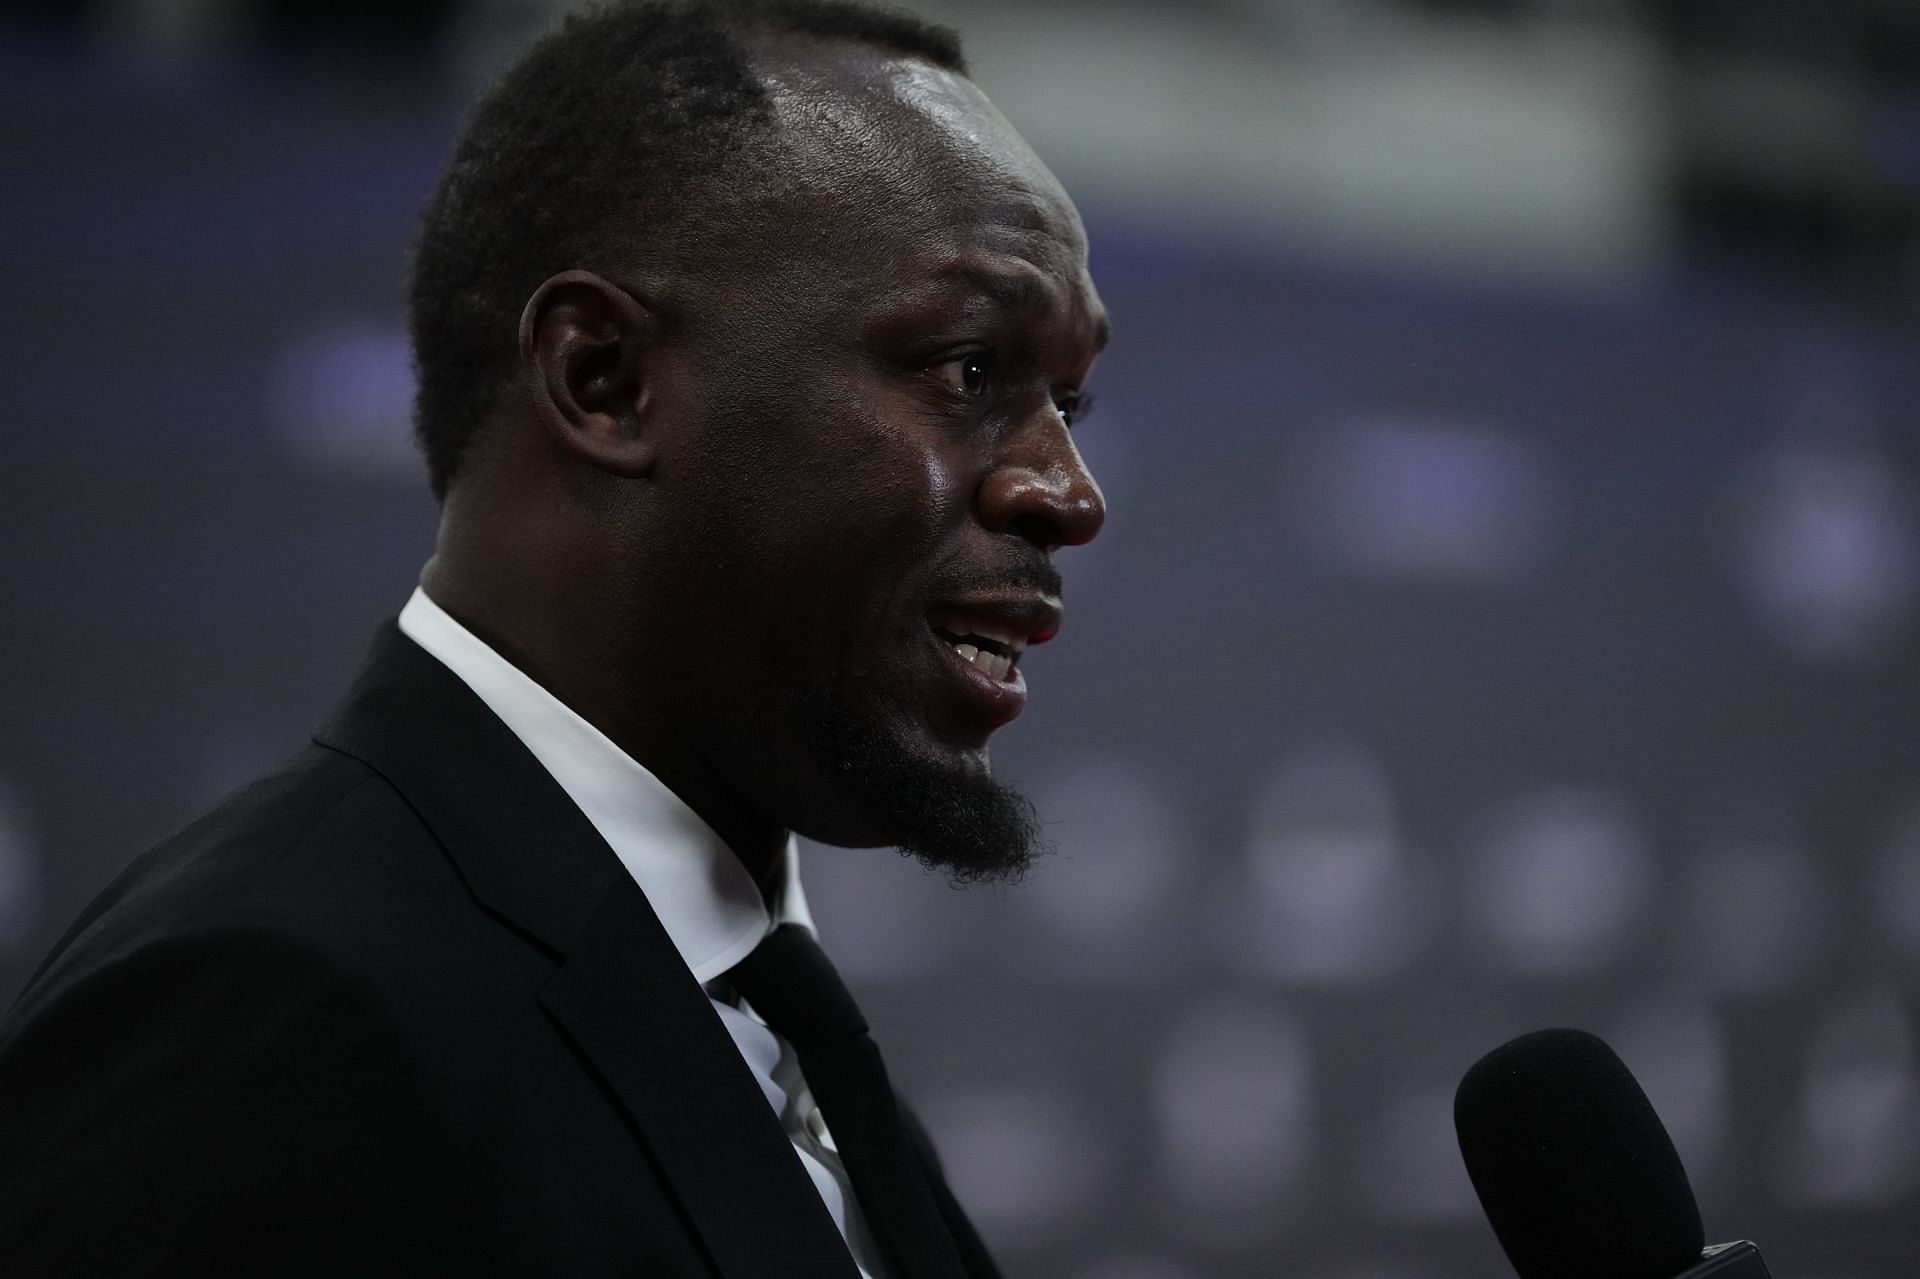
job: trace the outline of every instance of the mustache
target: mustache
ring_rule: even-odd
[[[992,566],[985,566],[943,574],[931,593],[937,598],[999,594],[1039,594],[1058,599],[1063,598],[1063,580],[1059,571],[1049,560],[1037,559]]]

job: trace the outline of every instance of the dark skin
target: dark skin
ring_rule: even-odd
[[[1021,699],[969,667],[934,626],[960,611],[1039,643],[1059,625],[1055,551],[1093,538],[1105,504],[1068,431],[1078,392],[1106,338],[1106,318],[1087,272],[1085,232],[1061,186],[970,80],[850,43],[777,38],[751,46],[779,119],[753,190],[710,202],[681,234],[636,245],[617,273],[566,272],[543,283],[520,317],[518,367],[452,483],[423,585],[435,600],[649,769],[703,817],[762,882],[791,830],[827,844],[870,847],[899,841],[819,746],[807,709],[825,699],[856,710],[872,749],[910,759],[928,775],[973,779],[989,772],[988,740]]]

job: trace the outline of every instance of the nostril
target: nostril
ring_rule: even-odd
[[[1030,514],[1021,514],[1008,521],[1007,530],[1032,545],[1044,550],[1053,550],[1064,542],[1059,529],[1052,520],[1042,516]]]

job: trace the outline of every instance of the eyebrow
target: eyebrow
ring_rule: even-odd
[[[1018,312],[1049,311],[1053,305],[1053,294],[1039,275],[1026,271],[1007,272],[994,270],[971,263],[960,263],[950,271],[1007,310]],[[1103,311],[1094,322],[1093,344],[1096,351],[1105,350],[1111,335],[1111,322]]]

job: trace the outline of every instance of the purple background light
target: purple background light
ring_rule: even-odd
[[[1070,617],[1060,642],[1029,656],[1033,709],[996,747],[999,766],[1039,800],[1060,851],[1018,889],[959,892],[884,853],[807,849],[809,890],[824,931],[1012,1274],[1087,1279],[1463,1279],[1506,1271],[1453,1152],[1446,1102],[1462,1069],[1504,1037],[1550,1023],[1608,1034],[1648,1087],[1696,1176],[1711,1234],[1757,1236],[1783,1278],[1905,1279],[1920,1269],[1920,1004],[1920,253],[1920,190],[1899,183],[1920,29],[1865,1],[1825,9],[1816,31],[1788,4],[1314,4],[1227,0],[1177,20],[1094,3],[1064,9],[992,4],[961,14],[982,79],[1081,197],[1116,334],[1081,441],[1113,508],[1100,542],[1063,557]],[[15,989],[74,913],[139,849],[296,745],[351,676],[374,624],[399,609],[430,544],[435,512],[407,440],[404,248],[475,74],[512,41],[518,9],[503,2],[395,8],[443,26],[436,45],[348,27],[345,61],[298,53],[302,6],[103,4],[0,32],[0,217],[9,305],[0,340],[9,404],[0,497],[0,988]]]

